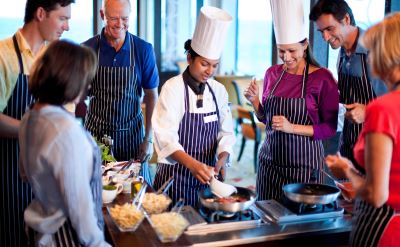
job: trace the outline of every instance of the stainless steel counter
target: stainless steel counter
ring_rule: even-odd
[[[213,232],[205,234],[184,234],[174,243],[163,244],[158,240],[154,231],[146,220],[142,224],[134,233],[126,233],[120,232],[111,220],[110,216],[105,212],[105,220],[109,236],[115,247],[136,246],[144,246],[148,247],[153,246],[226,246],[245,245],[249,244],[254,245],[260,244],[263,246],[288,246],[285,244],[279,244],[290,240],[297,244],[300,240],[304,243],[309,243],[313,246],[318,246],[320,240],[331,244],[327,246],[346,245],[348,236],[351,227],[351,215],[347,213],[343,216],[310,222],[304,222],[285,224],[280,225],[270,222],[258,224],[256,227],[247,229],[222,231]],[[351,204],[342,203],[347,212],[351,212]]]

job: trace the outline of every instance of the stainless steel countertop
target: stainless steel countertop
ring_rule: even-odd
[[[189,235],[184,233],[176,242],[164,244],[159,241],[154,231],[146,220],[141,225],[135,232],[129,233],[120,232],[113,223],[109,215],[105,213],[105,221],[110,236],[113,242],[113,246],[119,247],[136,246],[144,246],[148,247],[153,246],[227,246],[242,245],[258,243],[263,243],[262,246],[268,246],[268,242],[279,241],[290,239],[305,238],[312,243],[314,238],[321,237],[329,239],[330,236],[335,241],[335,234],[341,234],[345,235],[349,233],[351,228],[351,215],[347,213],[345,215],[338,217],[309,222],[302,222],[279,225],[271,222],[265,223],[261,223],[257,226],[249,229],[235,230],[208,233],[204,235]],[[345,203],[347,205],[341,205],[347,212],[351,212],[351,204]]]

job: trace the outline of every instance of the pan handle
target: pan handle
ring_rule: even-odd
[[[310,180],[311,183],[317,183],[318,178],[319,174],[319,170],[314,168],[311,173]]]

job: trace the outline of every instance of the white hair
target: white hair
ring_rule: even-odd
[[[131,5],[130,0],[103,0],[102,2],[102,6],[101,8],[104,12],[106,8],[106,7],[109,3],[111,1],[126,2],[129,4],[129,11],[131,11]]]

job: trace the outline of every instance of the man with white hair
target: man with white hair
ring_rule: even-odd
[[[148,160],[153,153],[151,118],[154,107],[158,97],[159,78],[155,60],[155,55],[152,45],[128,32],[131,5],[129,0],[104,0],[100,13],[105,25],[100,34],[95,36],[83,43],[94,49],[99,59],[99,65],[97,74],[91,85],[89,92],[90,101],[85,122],[85,126],[95,137],[100,138],[107,133],[114,140],[112,152],[117,160],[139,159],[142,163]],[[148,165],[144,163],[141,172],[146,181],[151,184],[151,180]],[[145,122],[141,109],[142,88],[144,92],[143,102],[146,107]]]

